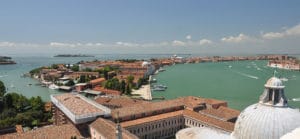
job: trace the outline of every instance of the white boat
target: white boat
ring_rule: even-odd
[[[281,81],[288,81],[288,79],[286,78],[280,78]]]
[[[152,83],[156,83],[158,81],[154,78],[153,78],[149,81]]]
[[[59,89],[59,86],[55,85],[56,84],[51,84],[50,86],[49,84],[49,89],[54,89],[52,90]]]
[[[167,89],[159,87],[156,87],[151,90],[153,91],[165,91]]]
[[[162,88],[167,89],[167,86],[160,84],[156,84],[158,85],[153,85],[154,88]]]
[[[160,72],[162,72],[166,70],[160,67],[158,70]]]
[[[291,100],[296,101],[300,101],[300,98],[294,98]]]

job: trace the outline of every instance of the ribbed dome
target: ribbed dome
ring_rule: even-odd
[[[282,81],[278,78],[277,77],[273,77],[271,78],[266,82],[265,87],[272,88],[284,88]]]
[[[278,139],[282,136],[300,126],[300,113],[298,109],[294,109],[287,107],[273,107],[265,105],[258,103],[259,104],[254,104],[246,108],[240,115],[235,125],[234,132],[232,133],[232,137],[236,139]]]
[[[191,128],[186,128],[181,130],[176,133],[176,139],[230,139],[230,136],[227,134],[222,133],[215,130],[213,130],[206,128],[193,127]]]
[[[288,133],[280,138],[281,139],[299,139],[300,137],[300,127],[296,129],[289,133]]]

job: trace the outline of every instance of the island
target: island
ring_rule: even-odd
[[[0,56],[0,65],[14,64],[16,64],[16,62],[11,59],[13,58],[6,56]]]
[[[78,54],[59,54],[54,56],[55,57],[96,57],[92,55]]]

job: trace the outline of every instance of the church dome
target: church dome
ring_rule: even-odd
[[[288,107],[272,107],[257,103],[259,104],[254,104],[248,107],[242,112],[238,118],[237,122],[236,120],[234,131],[232,135],[235,139],[278,139],[282,136],[300,126],[300,114],[299,110],[290,108]]]
[[[300,135],[300,127],[296,129],[291,132],[286,134],[279,139],[299,139]]]
[[[265,87],[272,88],[284,88],[282,81],[278,78],[277,77],[273,77],[271,78],[266,82]]]
[[[227,134],[222,133],[224,132],[220,132],[213,130],[212,130],[208,128],[193,127],[191,128],[186,128],[181,130],[176,133],[176,139],[230,139],[230,136]]]
[[[233,139],[278,139],[282,136],[300,126],[300,113],[299,109],[293,109],[288,106],[287,100],[284,93],[284,87],[281,81],[275,77],[271,77],[265,85],[265,89],[263,93],[260,97],[259,103],[251,105],[241,112],[235,124],[234,132],[232,134]]]

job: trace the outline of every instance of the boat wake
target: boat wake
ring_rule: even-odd
[[[7,75],[0,75],[0,78],[9,76]]]
[[[259,79],[259,77],[258,77],[244,73],[235,71],[237,72],[236,73],[240,74],[240,75],[254,79]]]
[[[292,101],[299,102],[300,102],[300,98],[293,98]]]

